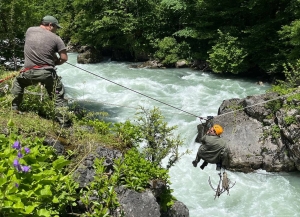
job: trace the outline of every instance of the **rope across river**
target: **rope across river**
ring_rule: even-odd
[[[156,101],[160,103],[168,106],[185,113],[192,116],[199,118],[201,120],[207,120],[212,118],[215,116],[211,116],[203,117],[199,116],[187,111],[174,106],[152,97],[137,91],[125,86],[108,79],[82,68],[68,62],[65,62],[68,64],[72,66],[88,73],[92,75],[100,78],[119,86],[131,91],[137,94],[141,95],[150,99]],[[221,116],[236,112],[241,110],[245,110],[245,109],[263,104],[280,99],[281,98],[287,97],[292,95],[296,93],[294,92],[292,93],[280,96],[277,97],[272,99],[257,103],[239,109],[235,109],[234,111],[227,112],[216,116]]]
[[[189,115],[200,119],[201,120],[208,120],[214,117],[227,115],[238,111],[244,110],[248,108],[256,106],[267,103],[273,101],[295,94],[295,92],[277,97],[272,99],[257,103],[238,109],[236,109],[233,111],[228,112],[214,116],[201,117],[201,116],[194,114],[190,112],[174,106],[170,104],[164,102],[160,100],[154,98],[148,95],[142,93],[120,84],[104,77],[96,74],[92,72],[75,65],[68,62],[65,63],[69,64],[69,65],[88,73],[94,76],[102,79],[112,83],[119,86],[123,88],[131,91],[137,94],[141,95],[154,101],[158,102],[174,109],[180,111]],[[14,77],[16,75],[11,75],[13,76],[9,76],[3,79],[0,79],[0,83],[4,81]],[[8,49],[11,49],[1,46],[0,47]]]
[[[182,109],[174,106],[152,97],[143,93],[139,92],[135,90],[120,84],[104,77],[96,74],[92,72],[75,65],[68,62],[66,62],[67,64],[90,74],[94,76],[102,79],[119,86],[123,88],[131,91],[137,94],[141,95],[154,101],[158,102],[174,109],[182,112],[187,114],[188,115],[198,118],[201,120],[207,120],[217,116],[222,116],[237,112],[237,111],[241,111],[246,109],[252,107],[260,105],[286,97],[293,95],[295,92],[277,97],[272,99],[267,100],[257,103],[238,109],[236,109],[233,111],[228,112],[214,116],[212,116],[202,117]],[[0,83],[1,83],[16,76],[15,72],[14,74],[3,79],[0,79]],[[123,107],[127,107],[125,106],[120,106]],[[111,105],[115,105],[117,104],[113,104]],[[119,106],[121,105],[116,105]]]
[[[137,91],[126,86],[120,84],[104,77],[92,72],[75,65],[68,62],[65,62],[68,64],[73,67],[90,74],[98,78],[100,78],[104,80],[119,86],[123,88],[131,91],[135,93],[143,96],[152,100],[160,103],[191,116],[198,118],[201,120],[208,120],[213,118],[214,116],[212,116],[202,117],[182,109],[169,104],[157,99],[140,92]],[[233,111],[228,112],[221,114],[215,116],[222,116],[230,114],[238,111],[242,111],[248,108],[261,105],[269,102],[273,101],[296,94],[295,92],[280,96],[267,100],[250,105],[242,108],[236,109]],[[16,73],[13,74],[3,79],[0,79],[0,83],[1,83],[16,76]],[[111,105],[125,107],[133,108],[135,107],[123,106],[115,104],[108,104]],[[25,93],[32,94],[43,94],[41,93],[36,93],[28,92],[28,91]],[[255,173],[262,175],[267,175],[257,172]],[[7,89],[7,85],[4,87],[2,87]],[[107,103],[102,102],[106,105]],[[100,102],[98,101],[93,101],[96,102]],[[274,176],[274,174],[271,174],[272,175]],[[269,175],[271,175],[270,174],[266,174]]]

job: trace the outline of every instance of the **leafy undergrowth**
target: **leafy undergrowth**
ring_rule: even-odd
[[[47,95],[44,87],[39,85],[26,88],[22,105],[20,108],[21,114],[11,110],[11,102],[13,98],[9,91],[13,81],[9,79],[0,83],[0,179],[0,216],[58,216],[79,215],[74,210],[78,210],[76,201],[80,200],[84,207],[81,211],[81,216],[110,216],[119,206],[115,190],[116,186],[122,185],[137,191],[142,191],[149,187],[149,180],[160,180],[170,186],[168,170],[162,166],[162,158],[169,157],[168,169],[174,165],[184,153],[179,154],[178,149],[182,142],[179,137],[173,137],[172,131],[177,127],[168,127],[157,107],[150,111],[141,108],[135,124],[128,120],[123,123],[111,123],[104,120],[107,113],[103,112],[90,112],[75,104],[69,105],[68,109],[61,112],[72,121],[72,126],[68,128],[62,128],[55,120],[54,104]],[[114,163],[114,173],[110,175],[106,174],[102,159],[97,159],[94,165],[96,173],[95,179],[84,189],[79,189],[78,184],[73,179],[73,173],[83,159],[100,145],[120,150],[123,154],[123,158],[116,159]],[[59,141],[63,144],[66,151],[64,156],[58,156],[52,146],[43,146],[44,139],[49,137]],[[171,194],[172,190],[168,186],[163,193],[164,197],[160,198],[161,208],[165,210],[172,205],[174,198]],[[0,78],[8,77],[9,74],[2,72]],[[94,201],[89,199],[97,194],[98,200]],[[143,141],[143,147],[138,146]]]

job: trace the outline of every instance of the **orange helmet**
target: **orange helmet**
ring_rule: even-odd
[[[218,136],[222,134],[223,133],[223,129],[220,125],[216,124],[212,126],[214,127],[213,128]]]

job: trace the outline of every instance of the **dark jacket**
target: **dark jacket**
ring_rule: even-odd
[[[197,156],[198,158],[208,162],[209,163],[217,163],[222,162],[222,165],[226,166],[228,163],[228,152],[226,147],[226,143],[223,139],[218,136],[212,135],[205,135],[200,139],[201,145],[198,150]]]

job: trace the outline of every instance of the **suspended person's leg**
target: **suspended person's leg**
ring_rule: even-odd
[[[208,162],[206,161],[204,161],[200,167],[202,170],[208,165]]]
[[[225,169],[229,166],[230,160],[229,154],[230,154],[229,150],[226,148],[223,150],[222,151],[220,155],[220,161],[221,159],[220,163],[221,161],[220,166],[221,168]]]
[[[196,165],[200,162],[201,158],[200,155],[201,151],[200,147],[202,146],[200,146],[197,153],[196,157],[194,161],[192,161],[193,166],[196,167],[198,166]]]
[[[222,162],[221,161],[217,163],[216,166],[216,170],[219,171],[221,170],[222,166]]]
[[[193,161],[192,162],[193,166],[196,167],[197,167],[198,162],[195,160]]]

